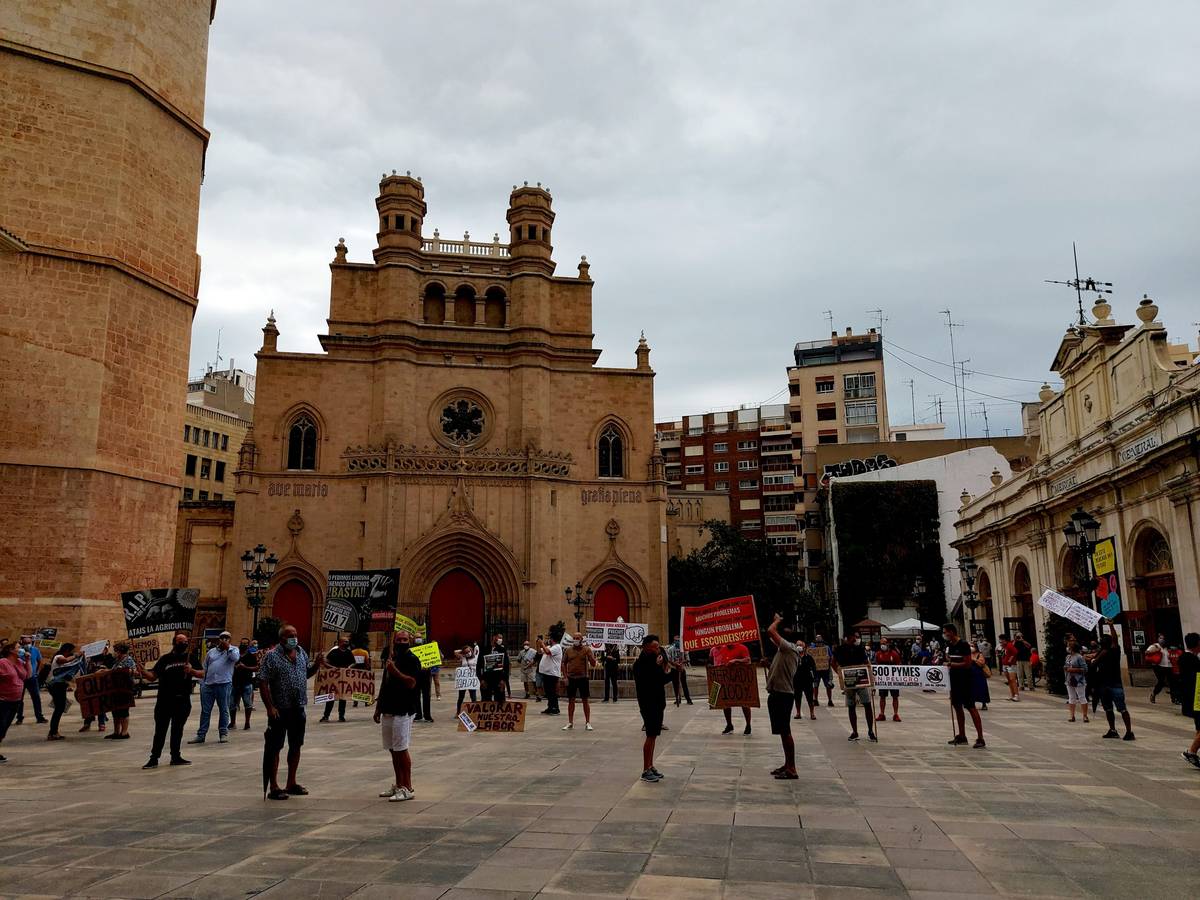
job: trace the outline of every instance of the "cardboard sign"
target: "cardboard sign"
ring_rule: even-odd
[[[839,679],[843,692],[871,687],[871,668],[867,666],[854,666],[850,667],[842,667],[839,672]]]
[[[191,633],[194,628],[199,589],[191,588],[161,588],[122,592],[121,597],[126,623],[127,636],[132,639],[159,633],[181,631]]]
[[[949,668],[945,666],[932,666],[889,664],[874,664],[872,668],[875,689],[916,689],[926,691],[949,692]]]
[[[424,639],[427,637],[427,625],[417,623],[409,617],[397,612],[394,622],[394,631],[399,631],[403,630],[407,631],[414,637],[418,637]]]
[[[526,703],[518,701],[485,701],[464,703],[459,719],[458,731],[498,732],[507,733],[523,732],[525,724]]]
[[[354,699],[369,705],[374,702],[375,692],[375,680],[372,672],[350,668],[340,668],[320,667],[317,672],[313,691],[315,695],[329,695],[338,700]]]
[[[430,643],[412,646],[411,651],[419,660],[423,669],[428,669],[434,667],[440,666],[442,661],[442,656],[437,641]]]
[[[338,570],[329,572],[327,580],[327,594],[322,620],[322,630],[357,632],[394,629],[398,593],[399,569],[376,570]]]
[[[1083,605],[1068,597],[1050,589],[1046,589],[1038,600],[1040,606],[1091,631],[1104,618],[1101,614]]]
[[[97,641],[93,641],[83,645],[80,649],[85,658],[91,659],[102,654],[109,643],[107,639],[102,639]]]
[[[820,645],[809,645],[807,651],[809,656],[813,658],[816,671],[821,672],[830,669],[831,652],[830,647],[824,643]]]
[[[43,654],[44,655],[57,653],[61,649],[62,643],[56,640],[52,640],[42,639],[38,645]]]
[[[729,643],[760,640],[760,634],[753,597],[746,596],[719,601],[698,607],[683,607],[681,611],[681,627],[682,647],[684,651],[704,649]]]
[[[706,668],[710,702],[710,708],[721,709],[743,707],[759,708],[760,704],[757,670],[755,666],[747,664],[733,664],[721,666],[710,666]]]
[[[138,663],[144,667],[148,668],[161,656],[161,649],[157,638],[149,637],[134,639],[128,642],[130,656]]]
[[[102,713],[132,708],[135,704],[132,678],[128,669],[106,669],[87,675],[81,675],[75,678],[75,698],[79,705],[81,715],[86,718],[95,717]]]
[[[643,640],[648,632],[648,626],[643,623],[610,622],[588,621],[585,625],[584,639],[595,649],[603,649],[604,645],[611,643],[620,646],[641,646]]]
[[[455,670],[455,689],[459,691],[470,690],[478,690],[480,685],[478,677],[474,669],[470,667],[461,666]]]

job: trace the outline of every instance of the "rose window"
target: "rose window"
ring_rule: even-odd
[[[442,411],[440,420],[443,433],[452,442],[459,445],[467,445],[477,440],[483,432],[485,421],[484,409],[472,401],[461,399],[447,404]]]

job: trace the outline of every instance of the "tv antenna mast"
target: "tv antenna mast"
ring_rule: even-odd
[[[821,314],[828,319],[830,333],[832,334],[833,330],[833,314],[831,310],[826,310]]]
[[[1075,271],[1075,279],[1066,281],[1044,280],[1046,283],[1061,284],[1075,289],[1077,294],[1078,312],[1078,325],[1083,326],[1088,325],[1081,296],[1084,291],[1095,293],[1099,295],[1112,294],[1113,283],[1107,282],[1100,282],[1090,277],[1086,278],[1080,278],[1076,245],[1074,241],[1072,245]]]

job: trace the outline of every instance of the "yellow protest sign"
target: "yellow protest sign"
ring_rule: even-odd
[[[422,668],[427,669],[441,665],[442,659],[441,653],[437,641],[429,643],[418,645],[411,647],[413,654],[417,657],[421,664]]]
[[[1116,568],[1116,558],[1114,540],[1110,537],[1097,542],[1093,550],[1093,564],[1096,575],[1101,576],[1114,572]]]
[[[415,637],[419,637],[423,639],[427,636],[427,626],[419,624],[409,617],[397,612],[395,619],[394,631],[407,631]]]

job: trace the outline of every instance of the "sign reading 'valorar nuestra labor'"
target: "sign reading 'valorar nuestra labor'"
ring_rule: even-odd
[[[129,591],[121,594],[128,638],[137,638],[158,633],[178,631],[191,632],[194,626],[199,590],[191,588],[166,588]]]
[[[760,640],[760,634],[753,597],[746,596],[719,601],[698,607],[684,607],[681,612],[681,627],[682,649],[686,651],[709,648],[730,643]]]
[[[510,733],[523,732],[525,724],[526,703],[517,701],[498,702],[494,701],[464,702],[458,727],[458,731],[501,732]],[[474,729],[469,728],[463,717],[475,725]]]
[[[329,572],[326,600],[322,620],[322,629],[355,633],[369,630],[392,631],[395,623],[400,569],[378,570],[338,570]]]

